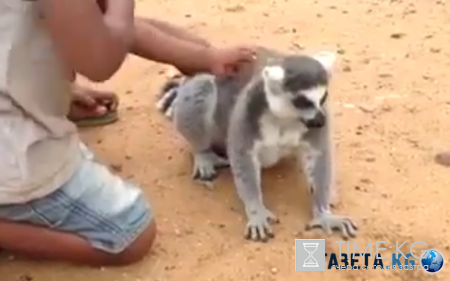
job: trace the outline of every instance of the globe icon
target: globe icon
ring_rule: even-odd
[[[434,273],[438,272],[443,266],[444,261],[443,257],[438,251],[434,250],[431,250],[423,254],[421,261],[422,266],[427,272]]]

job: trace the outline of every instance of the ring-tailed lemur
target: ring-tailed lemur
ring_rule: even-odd
[[[328,112],[327,97],[332,68],[336,58],[335,53],[323,52],[313,55],[284,55],[271,50],[259,48],[255,62],[242,69],[238,76],[231,78],[218,78],[208,74],[200,74],[190,77],[176,76],[164,85],[162,95],[157,104],[158,108],[174,121],[175,127],[191,146],[194,160],[193,178],[211,183],[217,175],[216,169],[230,165],[238,194],[244,205],[248,221],[245,234],[248,239],[266,241],[274,236],[270,223],[278,222],[277,217],[265,207],[262,197],[261,184],[261,169],[277,164],[284,157],[295,156],[299,160],[310,187],[313,201],[313,218],[306,228],[320,227],[329,235],[334,230],[340,230],[345,238],[356,235],[357,227],[350,219],[333,214],[330,210],[330,193],[334,187],[333,168],[333,146],[330,131],[331,116]]]

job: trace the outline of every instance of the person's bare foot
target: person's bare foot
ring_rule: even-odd
[[[73,84],[73,99],[68,119],[80,126],[86,126],[103,125],[117,121],[117,112],[118,98],[114,93],[105,91],[99,91]]]

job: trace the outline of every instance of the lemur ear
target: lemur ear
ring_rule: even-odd
[[[283,68],[281,66],[275,65],[273,66],[268,66],[264,67],[262,71],[262,75],[265,81],[269,81],[282,82],[285,76],[285,72]]]
[[[334,66],[337,59],[337,57],[336,53],[327,51],[323,51],[313,55],[313,58],[317,60],[325,69],[330,75],[332,71]]]

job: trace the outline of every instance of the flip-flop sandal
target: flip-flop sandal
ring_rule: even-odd
[[[118,98],[114,95],[113,99],[105,99],[110,102],[102,104],[107,107],[107,111],[105,114],[98,116],[79,118],[76,119],[68,118],[73,122],[80,128],[100,126],[111,124],[118,120],[118,114],[117,110],[119,102]]]

